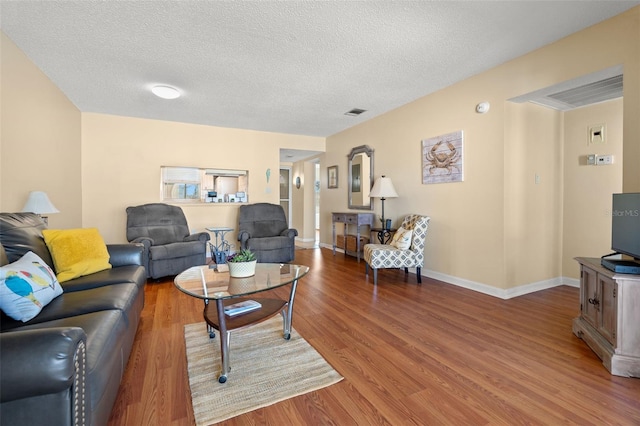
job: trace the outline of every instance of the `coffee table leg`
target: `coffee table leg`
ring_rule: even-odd
[[[281,311],[283,318],[283,336],[285,340],[289,340],[291,336],[292,322],[293,308],[298,279],[297,278],[293,280],[289,300],[286,307]]]
[[[208,324],[206,325],[207,329],[207,333],[208,333],[210,338],[212,339],[215,338],[215,329],[210,325]],[[204,315],[206,315],[206,309],[209,301],[210,300],[206,299],[204,301]]]
[[[230,371],[229,362],[229,347],[230,334],[226,327],[226,321],[224,311],[223,299],[216,299],[216,305],[218,317],[220,339],[221,357],[221,373],[218,379],[219,383],[225,383],[227,380],[227,375]]]

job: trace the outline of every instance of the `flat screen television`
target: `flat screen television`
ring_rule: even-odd
[[[612,228],[611,247],[615,254],[621,254],[630,256],[636,261],[621,260],[613,260],[603,259],[608,256],[603,256],[602,265],[609,269],[619,272],[628,273],[639,273],[640,267],[640,263],[635,262],[640,260],[640,193],[623,193],[619,194],[613,194],[612,215]]]
[[[640,261],[640,193],[623,193],[621,194],[613,194],[612,221],[612,243],[611,247],[615,252],[627,255]]]

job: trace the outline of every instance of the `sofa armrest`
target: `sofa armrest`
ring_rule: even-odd
[[[242,249],[246,249],[247,241],[251,238],[251,234],[248,231],[244,230],[239,230],[237,238],[239,242],[240,240],[240,248]]]
[[[210,240],[210,234],[207,232],[198,232],[200,233],[195,233],[188,236],[184,238],[184,242],[198,241],[205,242],[209,240]]]
[[[295,238],[298,234],[297,230],[295,229],[287,229],[283,231],[282,231],[280,235],[283,236],[285,236],[289,238]]]
[[[132,240],[128,242],[131,243],[136,243],[143,244],[143,245],[147,250],[150,246],[154,245],[154,241],[152,238],[146,237],[139,237]]]
[[[110,257],[109,263],[114,267],[132,265],[137,265],[144,266],[143,261],[143,257],[144,245],[140,243],[131,243],[129,244],[109,244],[107,247]]]
[[[60,392],[72,388],[77,395],[76,401],[83,403],[85,399],[84,391],[85,387],[83,381],[85,376],[86,336],[83,330],[78,327],[58,327],[50,328],[0,333],[0,347],[2,347],[0,369],[0,402],[5,402],[30,397]]]

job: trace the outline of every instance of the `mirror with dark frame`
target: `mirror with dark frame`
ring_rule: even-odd
[[[368,196],[373,184],[374,150],[365,144],[352,149],[348,156],[348,180],[347,184],[348,194],[348,205],[350,209],[372,210],[373,206],[373,200]]]

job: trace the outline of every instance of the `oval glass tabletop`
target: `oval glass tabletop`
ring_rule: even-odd
[[[229,272],[219,272],[215,269],[207,267],[207,265],[192,267],[177,275],[174,281],[175,286],[184,293],[194,297],[211,300],[236,298],[265,291],[289,284],[295,280],[300,278],[308,273],[310,267],[302,265],[258,263],[254,276],[243,278],[230,277]]]

